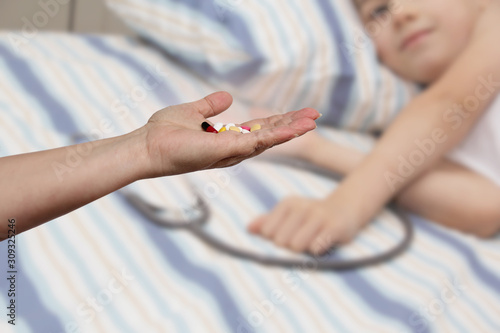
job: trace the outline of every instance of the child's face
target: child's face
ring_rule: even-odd
[[[394,1],[384,0],[354,0],[357,4],[361,17],[375,44],[380,61],[404,78],[421,83],[428,84],[439,78],[450,64],[465,47],[468,42],[480,12],[480,0],[398,0]]]

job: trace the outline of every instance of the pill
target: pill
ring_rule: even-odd
[[[250,131],[252,132],[258,130],[262,129],[261,128],[261,125],[259,124],[255,124],[251,127]]]
[[[201,125],[204,131],[205,129],[205,132],[210,125],[209,123],[205,122],[204,121]]]
[[[218,131],[220,131],[223,126],[224,126],[223,123],[217,122],[219,123],[215,123],[213,127]]]
[[[242,128],[241,133],[250,133],[250,131],[245,129],[243,129]]]
[[[226,129],[227,128],[223,127],[219,130],[219,133],[226,131]]]
[[[240,132],[239,128],[235,126],[232,126],[228,129],[232,131]]]
[[[236,125],[234,123],[230,123],[225,126],[226,130],[229,130],[231,126],[232,127]]]
[[[245,126],[241,126],[241,128],[249,131],[251,130],[251,127]]]
[[[201,125],[203,129],[207,132],[216,133],[218,133],[218,131],[209,124],[207,122],[203,122]]]

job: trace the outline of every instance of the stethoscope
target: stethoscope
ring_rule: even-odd
[[[252,261],[263,265],[290,268],[300,267],[304,269],[331,270],[344,270],[364,267],[381,263],[390,260],[403,252],[410,244],[413,237],[413,228],[404,211],[392,202],[389,206],[403,226],[404,236],[394,247],[379,254],[364,258],[344,260],[334,259],[334,260],[308,255],[304,258],[287,258],[282,256],[262,254],[243,249],[223,241],[206,231],[205,225],[210,222],[211,210],[207,203],[194,186],[190,185],[196,203],[190,208],[192,212],[197,212],[189,219],[174,219],[169,216],[173,214],[168,214],[167,209],[147,202],[139,194],[125,188],[119,191],[131,205],[150,221],[160,226],[172,229],[183,229],[188,231],[210,246],[229,255],[239,258]],[[256,160],[284,165],[308,171],[338,181],[342,177],[327,170],[305,162],[289,158],[273,156],[275,157],[258,157]]]

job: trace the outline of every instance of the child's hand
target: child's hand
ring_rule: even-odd
[[[226,110],[232,104],[232,97],[228,93],[219,92],[210,95],[198,101],[190,103],[168,107],[154,114],[150,119],[147,125],[140,130],[146,135],[146,147],[149,163],[149,173],[144,177],[155,177],[182,173],[205,169],[230,166],[257,155],[271,147],[286,142],[317,127],[314,121],[320,114],[314,109],[305,109],[246,122],[240,125],[250,126],[259,123],[263,129],[251,133],[245,134],[229,131],[216,134],[203,131],[201,125],[207,118],[212,117]]]
[[[285,247],[297,252],[308,252],[315,255],[323,254],[334,245],[346,244],[353,239],[357,232],[361,229],[361,225],[356,223],[356,219],[349,207],[341,197],[335,197],[335,193],[327,199],[320,200],[297,197],[288,198],[279,203],[269,214],[259,217],[248,226],[249,231],[269,239],[279,246]]]

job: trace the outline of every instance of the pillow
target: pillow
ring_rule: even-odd
[[[320,120],[323,124],[359,131],[379,131],[386,127],[417,90],[414,85],[399,79],[377,61],[373,45],[365,33],[350,0],[119,0],[107,0],[108,6],[144,39],[161,48],[169,56],[196,73],[213,85],[214,89],[226,90],[242,101],[256,107],[268,109],[275,113],[309,107],[315,108],[324,115]]]

